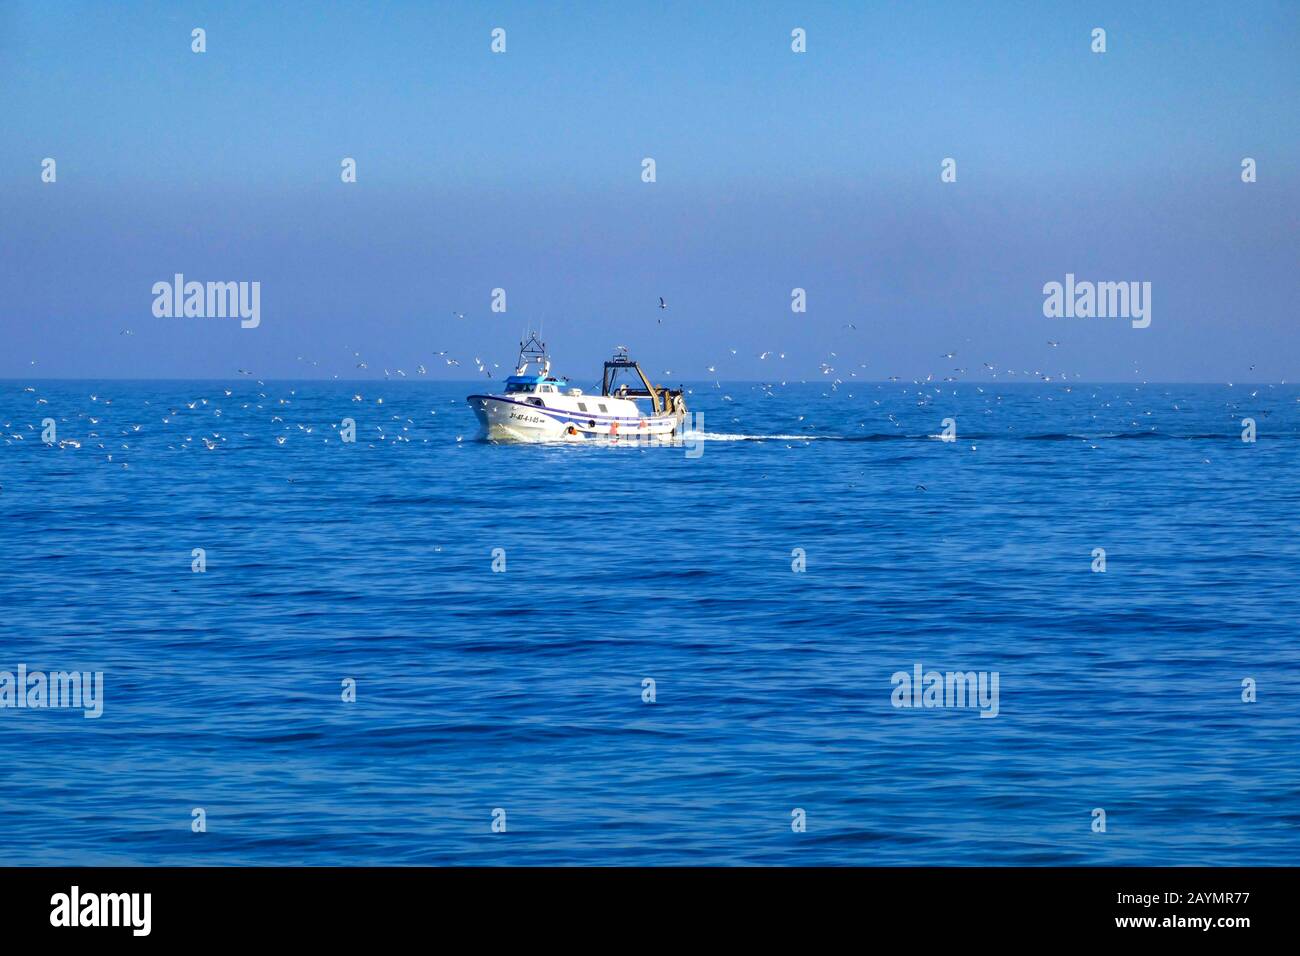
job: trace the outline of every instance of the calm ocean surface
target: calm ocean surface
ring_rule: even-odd
[[[680,448],[484,444],[464,396],[479,384],[232,382],[0,382],[0,669],[104,671],[104,715],[86,720],[78,710],[0,709],[0,849],[7,864],[1292,864],[1300,858],[1300,389],[1293,386],[1049,385],[695,385],[691,403],[714,438],[694,460]],[[894,708],[891,675],[923,669],[999,672],[999,711]],[[78,447],[42,444],[44,417]],[[333,425],[354,417],[359,441],[344,446]],[[935,440],[945,417],[957,420],[958,442]],[[1258,442],[1240,440],[1245,416],[1258,421]],[[191,572],[192,548],[206,549],[207,572]],[[191,833],[191,810],[202,807],[208,832]],[[493,809],[506,810],[507,833],[492,833]],[[1106,549],[1106,573],[1091,571],[1093,549]],[[1258,701],[1242,702],[1243,679],[1256,680]],[[792,832],[793,809],[806,811],[807,832]],[[1092,832],[1094,807],[1106,811],[1106,833]],[[344,679],[356,679],[356,702],[340,699]],[[505,549],[506,573],[492,572],[494,548]],[[655,680],[655,703],[642,702],[643,679]]]

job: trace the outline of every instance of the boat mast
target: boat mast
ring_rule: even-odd
[[[520,351],[516,374],[521,376],[525,374],[529,364],[533,364],[541,370],[540,374],[544,377],[549,375],[551,363],[544,344],[539,338],[537,332],[529,332],[525,340],[520,342]]]

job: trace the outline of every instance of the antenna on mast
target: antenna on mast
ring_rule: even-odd
[[[544,344],[541,340],[538,333],[529,332],[521,345],[516,375],[525,375],[530,363],[538,368],[543,376],[549,373],[550,361]]]

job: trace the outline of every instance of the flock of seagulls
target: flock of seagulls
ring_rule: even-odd
[[[272,398],[263,379],[256,379],[256,391],[246,394],[226,385],[212,386],[221,394],[155,405],[150,398],[143,401],[146,411],[158,415],[151,426],[149,419],[108,424],[113,399],[90,393],[91,409],[76,412],[75,417],[57,420],[58,432],[77,431],[79,437],[60,437],[56,444],[64,449],[79,449],[88,444],[105,454],[105,460],[127,469],[128,462],[113,459],[131,451],[136,436],[148,436],[162,425],[168,449],[201,449],[212,452],[226,446],[231,438],[256,442],[261,436],[248,431],[233,433],[219,424],[229,403],[239,412],[267,413],[276,447],[282,447],[294,436],[327,442],[338,439],[339,422],[320,423],[287,420],[298,400],[298,389],[289,387],[287,394]],[[874,388],[878,395],[868,395],[880,418],[900,430],[905,424],[894,411],[887,411],[883,403],[896,401],[898,396],[881,383],[867,379],[868,361],[845,363],[837,351],[829,350],[817,364],[813,381],[824,382],[823,399],[843,391],[851,399],[859,390]],[[956,365],[947,372],[933,372],[903,384],[902,398],[920,408],[939,406],[946,401],[945,392],[969,373],[966,365]],[[980,361],[981,373],[993,382],[1018,379],[1056,385],[1057,392],[1040,396],[1050,403],[1060,394],[1072,394],[1080,377],[1078,373],[1002,368],[989,361]],[[383,424],[368,422],[366,435],[358,434],[357,441],[402,443],[413,441],[419,430],[412,417],[392,413]],[[778,375],[775,379],[752,384],[749,388],[764,398],[774,398],[792,383],[807,385],[809,379]],[[10,444],[27,440],[39,427],[29,421],[24,427],[11,421],[0,423],[0,441]],[[988,396],[982,414],[989,415],[1005,397],[988,381],[972,380],[978,394]],[[1129,398],[1130,426],[1153,430],[1153,408],[1137,409]],[[1091,396],[1100,410],[1114,409],[1118,400],[1097,387]],[[491,379],[500,366],[474,355],[472,361],[477,373]],[[779,363],[787,360],[786,351],[766,349],[753,354],[758,361]],[[460,368],[463,362],[444,349],[431,354],[449,369]],[[372,366],[360,350],[348,347],[355,370],[369,371]],[[385,382],[409,377],[403,368],[382,368]],[[22,392],[32,396],[36,406],[49,406],[49,398],[38,394],[35,386],[25,386]],[[721,380],[715,378],[713,385],[723,403],[735,403],[735,396],[724,392]],[[817,425],[797,416],[798,426],[816,438]],[[668,305],[663,296],[658,297],[658,325],[662,325]],[[321,361],[300,355],[296,359],[305,366],[318,370]],[[951,349],[938,355],[945,363],[957,360],[959,350]],[[702,367],[712,377],[723,364],[715,359]],[[423,361],[414,365],[416,376],[428,376],[428,366]],[[841,333],[857,332],[856,323],[842,323]],[[888,375],[883,380],[894,386],[903,381],[899,375]],[[239,367],[236,375],[252,379],[253,371]],[[862,431],[877,425],[864,420],[855,426]],[[1045,342],[1048,348],[1059,349],[1062,343],[1050,339]],[[354,403],[367,401],[359,391],[351,395]],[[452,311],[453,319],[465,319],[464,312]],[[738,347],[728,347],[731,358],[739,355]],[[119,335],[133,336],[132,329],[122,329]],[[383,406],[384,397],[375,397],[374,405]],[[1252,400],[1259,395],[1259,388],[1249,392]],[[839,412],[834,419],[838,426],[844,419]],[[627,346],[617,345],[617,351],[626,354]],[[437,409],[428,409],[429,417],[437,416]],[[1172,403],[1173,411],[1182,411],[1177,403]],[[664,376],[673,375],[672,369],[664,369]],[[461,405],[459,398],[448,404]],[[738,415],[731,422],[739,424]]]

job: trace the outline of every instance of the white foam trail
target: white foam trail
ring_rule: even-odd
[[[740,434],[735,433],[687,432],[683,440],[694,441],[698,440],[713,441],[777,440],[782,441],[808,441],[837,436],[780,434],[762,435]]]

